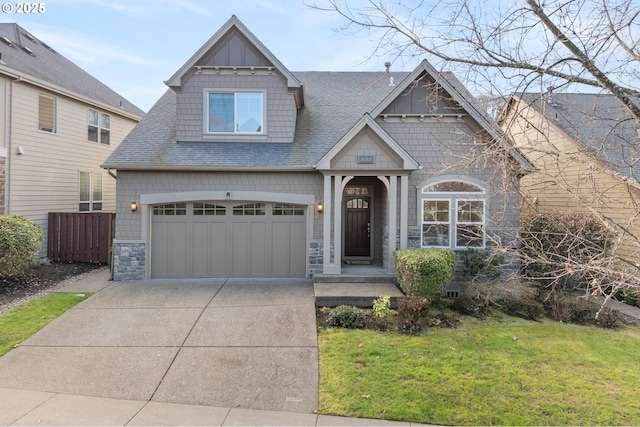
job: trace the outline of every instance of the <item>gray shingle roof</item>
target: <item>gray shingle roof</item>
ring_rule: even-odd
[[[82,96],[138,116],[143,116],[144,112],[104,84],[58,53],[46,44],[15,23],[0,23],[0,52],[2,61],[0,67],[5,67],[17,74],[29,76]]]
[[[311,168],[363,115],[376,107],[393,88],[389,83],[389,77],[393,76],[396,82],[400,82],[409,73],[361,72],[293,72],[304,85],[305,95],[305,106],[298,113],[294,143],[260,143],[206,142],[176,142],[176,98],[173,90],[168,90],[106,161],[104,167],[122,169],[166,168],[170,169],[247,168]]]
[[[526,93],[520,96],[522,100],[526,102],[556,125],[564,132],[578,142],[601,160],[605,162],[618,173],[625,177],[640,181],[640,136],[637,124],[624,107],[612,94],[590,94],[560,93],[554,94],[552,102],[538,93]]]

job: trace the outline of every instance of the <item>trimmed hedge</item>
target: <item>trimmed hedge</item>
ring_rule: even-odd
[[[20,216],[14,216],[0,215],[0,277],[9,277],[21,274],[31,265],[40,249],[43,239],[43,231],[38,225],[24,217]]]
[[[396,264],[396,269],[399,285],[406,295],[413,296],[421,296],[425,298],[429,301],[435,301],[440,297],[445,287],[451,280],[453,276],[456,259],[456,255],[454,251],[450,249],[424,248],[407,248],[395,252],[394,256]]]

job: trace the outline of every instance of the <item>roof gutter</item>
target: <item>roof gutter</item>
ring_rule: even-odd
[[[248,167],[240,167],[236,166],[228,167],[218,167],[188,166],[177,165],[173,166],[140,166],[128,165],[104,164],[100,167],[108,170],[115,169],[119,171],[146,171],[144,172],[160,171],[164,172],[168,171],[183,172],[181,171],[198,172],[284,172],[313,172],[317,170],[312,165],[304,166],[267,167],[262,166]],[[115,177],[110,171],[109,174]]]

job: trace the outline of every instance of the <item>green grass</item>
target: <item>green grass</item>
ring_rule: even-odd
[[[0,316],[0,356],[2,356],[46,325],[51,321],[69,309],[90,296],[92,294],[62,293],[50,293],[43,297],[23,304],[7,312]]]
[[[612,330],[564,324],[550,321],[532,322],[506,317],[501,320],[480,320],[464,317],[458,329],[430,329],[422,335],[414,337],[363,330],[322,329],[319,334],[320,358],[320,413],[368,418],[377,418],[446,425],[640,425],[640,327]]]

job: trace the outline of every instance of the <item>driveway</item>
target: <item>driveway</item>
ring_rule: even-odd
[[[311,281],[295,279],[208,279],[204,280],[156,280],[141,282],[112,282],[93,296],[67,312],[0,359],[0,383],[3,388],[127,400],[306,413],[311,414],[318,406],[318,356],[313,287]]]

